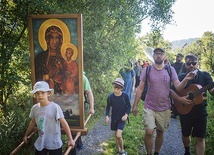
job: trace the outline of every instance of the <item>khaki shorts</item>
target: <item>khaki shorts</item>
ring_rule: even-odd
[[[159,112],[148,109],[145,109],[144,107],[144,125],[145,129],[155,129],[155,128],[162,131],[166,131],[168,129],[170,121],[171,115],[171,110],[168,110]]]

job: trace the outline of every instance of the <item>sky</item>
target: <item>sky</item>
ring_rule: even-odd
[[[172,41],[185,39],[202,37],[203,33],[207,31],[212,31],[214,34],[214,0],[177,0],[172,7],[172,9],[174,12],[173,18],[176,24],[172,25],[167,25],[165,30],[163,34],[164,40]],[[150,27],[147,25],[148,21],[143,21],[142,26],[142,35],[144,35],[150,31]]]

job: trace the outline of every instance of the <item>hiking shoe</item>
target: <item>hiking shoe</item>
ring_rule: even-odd
[[[119,155],[128,155],[126,151],[122,152],[119,152]]]

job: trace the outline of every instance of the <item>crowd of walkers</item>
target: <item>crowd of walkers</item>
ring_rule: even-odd
[[[125,155],[129,154],[124,149],[122,133],[129,115],[132,112],[135,117],[138,114],[137,107],[146,84],[148,85],[147,93],[144,102],[144,111],[143,120],[145,131],[144,139],[147,155],[158,155],[161,149],[164,137],[164,132],[168,129],[170,121],[170,117],[176,118],[179,115],[181,127],[182,140],[185,151],[185,155],[191,155],[190,146],[191,142],[191,138],[195,138],[195,155],[205,155],[205,140],[207,121],[207,112],[206,108],[207,104],[207,92],[214,96],[214,91],[213,80],[210,73],[203,71],[199,69],[199,60],[197,56],[192,54],[186,55],[183,63],[184,54],[178,53],[176,56],[176,62],[171,64],[166,56],[167,54],[165,50],[161,48],[156,48],[153,52],[154,63],[150,63],[145,60],[135,62],[135,66],[130,60],[119,72],[120,76],[112,82],[113,92],[108,95],[105,114],[106,116],[105,122],[111,126],[111,130],[114,131],[116,145],[118,150],[117,155]],[[35,147],[35,154],[53,154],[62,154],[62,144],[60,128],[60,123],[63,128],[68,138],[68,146],[78,147],[76,143],[82,140],[78,140],[75,144],[67,122],[59,105],[49,99],[53,90],[47,82],[43,81],[38,81],[34,86],[32,92],[38,103],[33,106],[30,113],[31,120],[23,139],[26,143],[28,140],[28,135],[31,133],[35,126],[37,126],[39,135],[34,145]],[[86,88],[84,85],[84,91],[88,92],[90,107],[89,113],[94,114],[94,105],[93,96],[90,96],[91,87]],[[198,91],[203,88],[199,100],[194,93],[194,91]],[[132,92],[137,92],[133,100],[133,105],[131,105],[132,96]],[[156,132],[155,143],[153,148],[153,133]],[[147,78],[147,69],[148,65],[150,69],[149,74],[149,78]],[[192,95],[188,92],[193,92]],[[199,84],[201,87],[197,87]],[[81,143],[80,150],[82,147]]]
[[[136,93],[132,109],[132,112],[136,117],[137,113],[137,107],[147,81],[148,88],[144,103],[144,111],[143,120],[145,131],[144,139],[147,155],[153,155],[153,133],[156,132],[154,151],[154,155],[158,155],[160,151],[163,141],[164,132],[168,129],[170,121],[170,117],[175,118],[179,115],[181,127],[182,140],[185,151],[185,155],[191,155],[190,146],[192,137],[195,139],[195,155],[205,155],[205,140],[207,121],[207,112],[206,108],[207,104],[207,92],[214,96],[214,91],[213,80],[209,72],[199,70],[199,60],[197,56],[193,54],[189,54],[185,56],[185,62],[183,62],[184,55],[180,53],[176,54],[176,60],[173,64],[168,60],[164,49],[160,48],[156,48],[153,52],[154,63],[150,64],[145,61],[141,62],[138,60],[133,68],[131,62],[122,69],[120,70],[120,74],[124,82],[124,91],[129,95],[129,99],[131,100],[130,91],[136,91]],[[145,68],[150,65],[149,79],[147,80],[147,73]],[[199,91],[201,89],[200,99],[197,97],[195,92]],[[124,115],[122,118],[130,113],[124,110]],[[117,83],[113,83],[115,88],[117,87]],[[130,85],[126,83],[130,81]],[[120,90],[122,90],[121,86]],[[122,128],[118,130],[124,129]]]

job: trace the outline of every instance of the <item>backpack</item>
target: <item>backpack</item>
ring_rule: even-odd
[[[148,89],[148,79],[151,68],[151,65],[148,65],[146,68],[146,79],[144,88],[143,92],[141,96],[141,100],[143,100],[144,102]],[[170,77],[170,86],[171,84],[171,78],[172,74],[171,70],[170,65],[165,65],[165,69],[166,69]]]
[[[125,106],[127,106],[127,104],[124,97],[124,94],[122,92],[123,100],[124,104],[125,102]],[[112,104],[110,97],[112,95],[110,94],[109,93],[108,98],[110,105]],[[129,115],[127,118],[128,123],[129,125]]]

